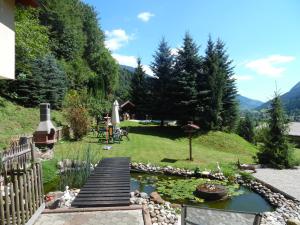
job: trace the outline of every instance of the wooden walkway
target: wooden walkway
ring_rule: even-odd
[[[97,207],[120,206],[126,206],[130,205],[130,164],[130,158],[120,157],[113,158],[104,158],[98,165],[95,169],[93,174],[89,177],[85,185],[81,189],[78,195],[75,199],[72,204],[73,207],[78,207],[82,208],[89,207]]]

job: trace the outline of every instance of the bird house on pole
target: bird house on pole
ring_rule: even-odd
[[[190,121],[189,120],[188,124],[183,126],[184,132],[188,133],[189,135],[189,160],[191,161],[193,160],[192,155],[192,134],[196,132],[196,131],[200,129],[200,127],[192,123],[194,122]]]

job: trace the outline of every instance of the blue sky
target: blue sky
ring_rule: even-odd
[[[106,44],[120,64],[135,66],[135,57],[141,57],[146,70],[150,73],[148,66],[152,63],[154,53],[161,38],[165,37],[176,54],[176,48],[180,47],[184,33],[188,30],[200,47],[200,55],[204,52],[209,33],[214,40],[220,37],[226,44],[228,52],[235,65],[235,71],[239,93],[245,96],[264,101],[269,100],[273,95],[276,85],[281,93],[285,93],[300,80],[300,0],[194,0],[83,0],[95,8],[98,13],[102,30],[106,32]]]

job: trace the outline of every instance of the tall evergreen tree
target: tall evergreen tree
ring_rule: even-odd
[[[199,72],[201,60],[198,54],[198,47],[192,38],[189,33],[186,33],[183,41],[183,45],[181,49],[179,49],[175,64],[174,75],[172,81],[172,87],[173,89],[172,98],[174,102],[174,110],[176,113],[176,119],[180,120],[181,122],[185,122],[189,120],[194,120],[195,116],[197,100],[197,94],[196,83],[197,73]]]
[[[219,73],[221,74],[218,76],[223,78],[223,83],[220,84],[220,87],[223,86],[222,97],[222,112],[221,110],[222,125],[221,125],[223,130],[232,131],[236,128],[238,117],[238,105],[236,99],[237,91],[235,83],[235,79],[233,77],[234,73],[232,63],[226,51],[224,42],[218,39],[216,43],[215,49],[219,62]]]
[[[216,130],[220,129],[222,122],[221,114],[222,108],[223,85],[224,81],[224,74],[220,72],[220,60],[216,52],[215,48],[215,44],[209,36],[209,38],[202,66],[202,72],[201,77],[205,92],[206,90],[205,94],[202,99],[201,97],[202,103],[200,102],[201,107],[202,111],[200,118],[202,121],[204,129],[211,130]]]
[[[139,118],[143,118],[145,116],[146,110],[145,108],[147,100],[147,95],[146,97],[147,90],[146,83],[145,72],[142,66],[140,57],[137,60],[137,66],[134,73],[132,78],[131,89],[131,99],[132,101],[135,105],[136,112],[136,116]]]
[[[255,137],[254,131],[254,127],[253,120],[249,114],[248,112],[245,117],[246,118],[241,118],[240,121],[238,129],[238,134],[242,137],[248,141],[252,143],[254,142],[254,135]]]
[[[276,168],[289,168],[293,166],[292,155],[292,150],[289,145],[286,134],[287,134],[287,120],[284,113],[281,102],[280,97],[276,92],[271,104],[271,107],[268,112],[270,117],[268,123],[268,130],[265,138],[265,142],[259,153],[257,155],[260,164],[266,164]]]
[[[172,106],[172,102],[169,94],[172,90],[171,89],[171,81],[173,73],[173,69],[174,59],[169,46],[165,39],[163,38],[160,43],[158,48],[154,56],[154,61],[151,66],[151,68],[156,78],[153,78],[152,83],[152,100],[153,98],[152,105],[153,103],[152,115],[157,118],[161,120],[162,127],[165,119],[170,119]]]

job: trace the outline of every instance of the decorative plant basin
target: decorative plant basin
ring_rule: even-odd
[[[195,194],[199,197],[205,200],[218,200],[223,198],[227,196],[228,191],[226,187],[222,185],[206,184],[201,185],[197,186]]]

